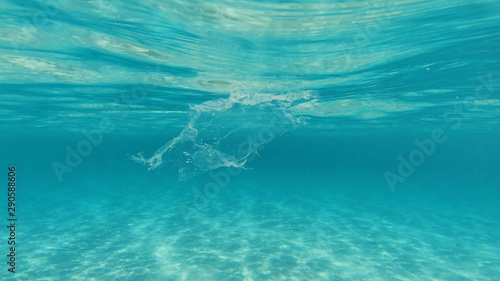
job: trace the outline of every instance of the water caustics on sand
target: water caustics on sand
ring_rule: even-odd
[[[233,92],[229,97],[212,100],[196,105],[190,106],[192,117],[180,134],[161,147],[149,158],[144,157],[143,152],[137,154],[130,157],[134,161],[149,166],[149,170],[158,169],[165,161],[165,154],[169,155],[168,159],[174,167],[178,167],[179,179],[186,179],[208,171],[222,167],[233,167],[242,168],[251,156],[256,154],[262,146],[288,131],[306,123],[307,117],[301,116],[300,112],[305,108],[314,107],[317,101],[309,91],[295,93],[279,94],[251,94],[239,92]]]

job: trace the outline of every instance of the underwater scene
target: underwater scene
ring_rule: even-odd
[[[345,1],[323,0],[138,0],[0,0],[0,169],[2,173],[0,249],[0,280],[99,280],[148,281],[373,280],[390,281],[413,280],[500,280],[500,2],[495,0],[355,0]]]

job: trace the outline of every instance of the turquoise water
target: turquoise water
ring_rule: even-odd
[[[4,1],[0,1],[0,156],[4,179],[1,200],[4,225],[0,232],[1,280],[500,280],[500,206],[500,13],[499,1],[166,1]],[[15,201],[5,191],[15,183]],[[8,201],[15,203],[15,213],[8,213]],[[5,228],[15,221],[15,229]]]

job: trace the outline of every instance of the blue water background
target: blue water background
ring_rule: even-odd
[[[500,61],[500,4],[496,1],[266,1],[148,1],[0,1],[0,143],[1,169],[16,165],[18,180],[18,275],[8,274],[5,262],[0,272],[1,280],[497,280],[500,275],[498,204],[500,189]],[[149,158],[164,144],[181,135],[196,115],[196,107],[216,101],[229,109],[208,108],[194,124],[200,135],[179,144],[164,155],[165,165],[153,170],[130,159],[142,151]],[[200,157],[235,128],[234,138],[254,144],[255,151],[247,158],[234,154],[215,159]],[[103,135],[75,165],[68,164],[68,152],[89,141],[88,134]],[[245,160],[244,168],[232,170],[217,164],[225,159],[228,167]],[[240,141],[214,147],[224,153],[239,145]],[[290,103],[279,103],[280,97],[303,97]],[[244,103],[259,94],[264,95],[260,103]],[[434,143],[428,154],[418,143]],[[179,175],[182,168],[191,169],[188,179]],[[400,168],[405,160],[412,168],[401,173]],[[270,122],[274,115],[282,119],[281,126]],[[108,133],[102,130],[103,121],[113,127]],[[9,249],[2,241],[1,256]],[[232,104],[236,94],[246,97]],[[72,171],[62,173],[60,163]],[[296,125],[291,118],[303,118]],[[9,235],[4,227],[0,237]]]

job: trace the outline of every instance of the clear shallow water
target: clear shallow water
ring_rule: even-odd
[[[5,263],[0,275],[7,280],[248,280],[495,280],[500,275],[498,201],[500,181],[499,70],[499,4],[494,1],[394,1],[308,2],[204,1],[91,1],[73,2],[1,1],[0,55],[0,149],[3,167],[17,166],[18,206],[17,275],[9,274]],[[4,228],[2,238],[10,235]]]

